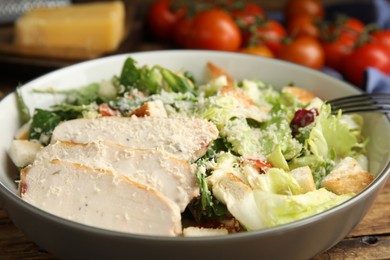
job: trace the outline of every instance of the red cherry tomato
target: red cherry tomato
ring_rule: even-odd
[[[320,69],[323,67],[325,58],[324,53],[322,47],[316,38],[310,37],[300,37],[293,40],[289,43],[283,46],[278,53],[277,56],[280,59],[292,62],[315,69]]]
[[[273,58],[274,56],[271,50],[267,47],[263,45],[256,45],[258,46],[249,47],[240,49],[239,52],[244,53],[250,54],[257,55],[265,57]]]
[[[184,18],[180,20],[179,20],[174,27],[173,32],[173,42],[179,47],[186,48],[188,45],[188,36],[191,29],[193,23],[193,19],[191,18]]]
[[[365,27],[364,23],[359,20],[358,19],[344,16],[340,16],[330,27],[328,32],[331,37],[349,37],[355,40],[359,37],[362,32],[364,31]]]
[[[194,18],[192,25],[189,31],[188,40],[188,48],[233,51],[237,51],[241,45],[241,34],[239,28],[229,14],[221,10],[212,9],[214,10],[209,10],[198,13]]]
[[[246,2],[242,8],[237,8],[232,11],[231,14],[234,19],[235,20],[243,23],[246,25],[252,24],[255,22],[256,16],[262,18],[264,18],[264,13],[263,9],[256,4],[250,2]]]
[[[148,29],[152,36],[158,40],[163,41],[170,41],[172,37],[172,32],[173,28],[177,21],[181,19],[185,14],[185,8],[180,8],[174,12],[171,8],[172,4],[172,0],[156,0],[151,6],[148,11],[147,18],[147,23]]]
[[[369,67],[373,67],[386,74],[390,74],[390,52],[388,48],[383,44],[371,42],[359,47],[354,50],[345,58],[343,63],[342,72],[345,78],[357,86],[361,86],[363,83],[365,70]]]
[[[342,67],[342,63],[346,56],[347,56],[352,52],[355,42],[356,41],[352,38],[347,36],[340,35],[339,37],[334,40],[322,41],[322,45],[325,55],[325,64],[329,67],[341,72]]]
[[[373,42],[377,42],[382,44],[386,46],[390,49],[390,30],[382,30],[380,31],[376,31],[372,33],[371,34],[372,39],[370,40]]]
[[[246,31],[243,34],[243,46],[246,47],[253,45],[259,45],[263,44],[269,48],[275,55],[282,46],[282,41],[287,35],[285,28],[278,22],[274,20],[264,20],[264,22],[257,26],[255,30],[250,32]]]
[[[319,38],[320,34],[320,30],[316,24],[315,18],[312,17],[308,15],[302,14],[304,15],[299,15],[289,20],[287,27],[287,31],[290,36],[293,37],[308,36],[312,37]]]
[[[287,21],[288,21],[299,15],[310,15],[308,16],[319,18],[323,18],[325,13],[324,7],[320,0],[289,0],[285,8],[285,16]]]

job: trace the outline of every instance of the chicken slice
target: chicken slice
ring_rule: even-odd
[[[143,185],[147,186],[160,192],[178,205],[182,212],[192,199],[199,195],[199,186],[194,172],[194,168],[187,162],[180,160],[165,152],[153,149],[133,149],[118,145],[106,142],[96,142],[85,144],[80,144],[64,142],[57,142],[44,148],[37,154],[35,159],[38,163],[55,159],[87,166],[96,169],[109,170],[115,173],[125,175],[130,179]]]
[[[176,204],[167,199],[158,192],[135,182],[122,175],[118,175],[106,170],[99,170],[76,164],[54,160],[35,164],[23,169],[21,174],[20,191],[21,198],[29,203],[55,215],[84,224],[106,229],[139,234],[173,236],[181,235],[181,218],[180,211]]]
[[[109,141],[133,148],[155,148],[163,150],[172,154],[180,159],[191,162],[204,155],[209,144],[218,137],[218,131],[214,124],[203,119],[187,118],[137,117],[134,116],[129,118],[125,117],[105,117],[93,119],[77,119],[63,122],[54,129],[52,137],[52,143],[59,141],[65,141],[79,143],[87,143],[95,141]]]

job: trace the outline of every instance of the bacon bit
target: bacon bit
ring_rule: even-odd
[[[273,167],[269,162],[258,159],[256,159],[248,158],[247,160],[251,165],[255,167],[260,174],[263,174],[271,168]]]
[[[118,116],[120,115],[119,111],[118,111],[115,109],[111,108],[108,104],[104,103],[103,103],[99,105],[99,109],[98,109],[100,114],[103,116]]]

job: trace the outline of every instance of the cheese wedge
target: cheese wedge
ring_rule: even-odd
[[[15,31],[15,39],[16,43],[24,46],[33,46],[61,48],[69,48],[105,51],[113,51],[118,47],[124,36],[125,10],[123,3],[119,1],[114,1],[110,2],[104,2],[77,4],[55,8],[41,8],[33,9],[25,14],[16,22]]]

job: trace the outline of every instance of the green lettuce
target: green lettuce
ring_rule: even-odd
[[[229,183],[229,178],[220,177],[213,185],[212,190],[217,199],[225,203],[230,213],[248,230],[256,230],[288,223],[294,221],[320,213],[341,203],[352,197],[354,194],[337,195],[323,188],[305,193],[294,178],[289,173],[277,168],[272,168],[265,174],[258,175],[251,182],[252,189],[247,185],[245,181],[239,182],[233,178]],[[234,190],[234,192],[229,191]]]
[[[357,115],[351,116],[339,115],[332,115],[330,112],[330,106],[325,104],[320,107],[318,115],[314,123],[304,129],[308,136],[304,144],[304,149],[301,155],[292,159],[288,162],[290,169],[308,165],[312,170],[314,178],[318,188],[323,177],[327,175],[332,169],[337,161],[347,156],[356,157],[362,152],[365,146],[366,142],[361,135],[362,117]]]
[[[284,224],[294,221],[320,213],[339,204],[340,204],[353,196],[353,194],[337,195],[323,188],[302,194],[294,195],[293,196],[270,193],[259,190],[254,190],[253,192],[254,200],[260,214],[258,217],[262,220],[264,226],[252,227],[256,229]],[[247,214],[251,214],[248,211]]]
[[[294,195],[303,193],[303,189],[294,178],[292,175],[278,168],[271,168],[264,174],[258,175],[256,179],[253,184],[253,188],[256,190],[261,190],[265,192],[283,195]]]

